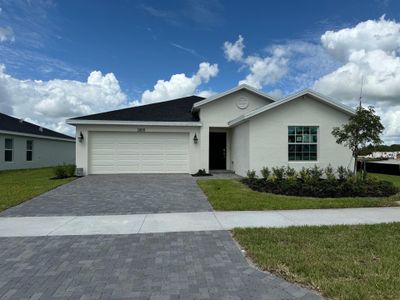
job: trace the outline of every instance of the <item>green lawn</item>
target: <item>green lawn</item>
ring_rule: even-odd
[[[73,180],[75,178],[59,179],[55,180],[49,179],[55,175],[53,175],[52,168],[41,168],[37,169],[0,171],[0,212],[10,207],[17,205],[49,190]]]
[[[197,180],[199,185],[207,196],[209,201],[215,210],[272,210],[295,209],[331,208],[365,207],[388,206],[399,205],[395,202],[400,200],[400,194],[391,197],[379,198],[364,198],[360,197],[346,198],[324,198],[302,197],[288,196],[257,192],[252,190],[237,180],[226,179],[216,180]],[[397,176],[393,176],[397,180]]]
[[[390,224],[339,226],[303,227],[277,228],[273,229],[260,228],[248,229],[237,229],[233,231],[234,236],[246,251],[248,256],[262,269],[271,272],[292,282],[299,282],[320,291],[323,296],[332,299],[400,299],[400,253],[399,249],[400,233],[400,223]]]
[[[380,180],[390,181],[391,182],[396,186],[400,188],[400,176],[396,175],[388,175],[384,174],[370,173],[369,176]]]

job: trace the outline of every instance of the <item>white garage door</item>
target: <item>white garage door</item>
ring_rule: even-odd
[[[189,137],[187,133],[143,133],[121,132],[90,132],[89,137],[89,173],[94,174],[127,173],[189,173],[189,168],[188,147]]]

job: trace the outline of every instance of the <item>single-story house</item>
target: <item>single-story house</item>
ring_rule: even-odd
[[[311,90],[304,90],[279,100],[247,85],[241,85],[228,91],[206,98],[194,96],[69,119],[66,123],[75,125],[79,140],[76,144],[76,163],[78,168],[82,168],[84,174],[135,173],[196,173],[199,169],[212,170],[230,170],[240,175],[245,175],[248,170],[259,170],[264,166],[272,167],[289,165],[295,168],[318,166],[325,167],[330,164],[334,167],[341,166],[352,166],[353,159],[349,149],[336,143],[331,133],[333,127],[346,123],[355,110]]]
[[[75,163],[75,138],[51,130],[2,113],[0,113],[0,147],[2,154],[0,161],[0,170],[15,169],[37,168],[42,167],[52,166],[60,164],[71,164]]]

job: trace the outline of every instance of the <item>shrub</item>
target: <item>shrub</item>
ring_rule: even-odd
[[[275,179],[279,181],[282,181],[284,179],[285,171],[285,167],[273,167],[272,169],[272,173]]]
[[[346,180],[353,175],[353,174],[349,169],[342,166],[339,166],[337,170],[339,180],[343,181]]]
[[[193,174],[193,176],[209,176],[209,173],[208,175],[205,169],[200,169],[196,172],[198,173]]]
[[[71,177],[75,176],[76,166],[74,164],[70,164],[65,166],[67,175],[67,177]]]
[[[269,176],[270,178],[271,173],[270,169],[267,167],[263,167],[260,172],[261,172],[261,174],[263,178],[263,179],[268,180]]]
[[[336,180],[335,175],[331,166],[326,167],[324,172],[326,179],[321,178],[323,170],[316,166],[311,169],[302,168],[299,173],[300,177],[291,177],[292,173],[289,169],[289,174],[285,179],[284,175],[287,168],[283,167],[279,168],[273,168],[272,171],[275,180],[256,179],[254,170],[246,172],[248,177],[241,181],[255,191],[294,196],[303,196],[325,198],[329,197],[333,198],[344,197],[385,197],[393,195],[399,192],[399,189],[389,182],[376,180],[367,178],[363,181],[356,176],[353,176],[351,171],[343,167],[339,174],[340,180]]]
[[[309,170],[309,174],[312,181],[317,181],[321,178],[323,174],[323,170],[319,167],[316,165],[314,165],[314,167],[310,169]]]
[[[326,178],[329,182],[335,181],[336,179],[334,171],[331,165],[329,164],[325,169],[324,171]]]
[[[249,170],[248,169],[247,174],[248,179],[252,179],[251,180],[256,178],[256,171],[254,170]]]
[[[68,165],[63,164],[65,165],[58,165],[53,168],[54,178],[59,179],[61,179],[75,176],[75,174],[76,166],[72,164]]]
[[[294,168],[287,166],[286,171],[285,169],[285,174],[287,178],[295,178],[297,174],[297,173]]]
[[[65,165],[59,165],[55,167],[54,167],[53,171],[54,173],[54,177],[58,179],[66,178],[68,177],[66,167],[65,169]]]
[[[308,180],[310,176],[310,174],[309,169],[307,169],[304,167],[302,167],[302,168],[299,172],[300,179],[304,182],[308,181]]]

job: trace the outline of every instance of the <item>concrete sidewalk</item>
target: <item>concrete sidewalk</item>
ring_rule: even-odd
[[[188,213],[133,214],[129,215],[74,216],[40,217],[0,217],[0,237],[45,236],[84,235],[135,234],[177,232],[228,230],[237,227],[281,227],[311,225],[360,224],[368,224],[394,222],[400,222],[400,207],[390,207],[386,208],[364,208],[330,209],[294,210],[267,211],[198,212]]]

